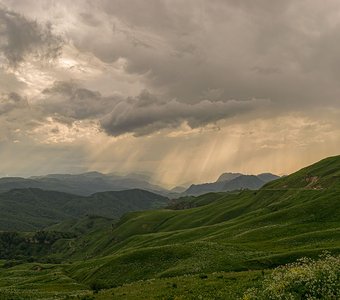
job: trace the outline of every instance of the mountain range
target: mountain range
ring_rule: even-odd
[[[6,177],[0,178],[0,192],[8,191],[12,189],[23,188],[37,188],[45,190],[50,190],[86,196],[88,196],[94,193],[108,191],[116,191],[132,189],[142,189],[150,191],[156,191],[159,193],[166,192],[166,190],[159,186],[149,183],[149,179],[147,176],[136,174],[132,174],[124,176],[121,176],[113,174],[104,174],[97,172],[86,172],[88,173],[76,174],[51,174],[43,176],[34,176],[29,178],[15,177]]]
[[[280,177],[270,173],[264,173],[256,175],[246,175],[239,173],[223,173],[217,180],[216,182],[211,183],[195,184],[191,185],[188,189],[183,192],[183,194],[188,195],[199,195],[211,192],[224,192],[245,189],[255,190],[260,188],[269,182],[278,179]]]
[[[221,175],[215,183],[208,183],[196,185],[192,185],[188,188],[183,186],[176,187],[171,190],[167,190],[159,185],[153,183],[149,175],[133,173],[126,175],[118,175],[113,173],[105,174],[98,172],[88,172],[79,174],[52,174],[41,176],[33,176],[28,178],[16,177],[6,177],[0,178],[0,192],[3,192],[19,188],[37,188],[45,190],[57,191],[79,195],[88,196],[94,193],[109,191],[118,191],[132,189],[141,189],[160,194],[166,196],[174,198],[185,195],[198,195],[210,192],[228,191],[238,189],[255,189],[259,188],[266,183],[279,177],[269,173],[262,174],[255,176],[249,175],[245,175],[238,173],[225,173]]]

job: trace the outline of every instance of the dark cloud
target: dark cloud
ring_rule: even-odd
[[[166,99],[163,100],[155,95],[145,90],[138,97],[129,97],[125,98],[116,96],[103,96],[98,92],[80,87],[76,82],[55,82],[52,87],[46,89],[42,92],[42,96],[35,105],[35,109],[42,111],[44,115],[52,117],[59,122],[69,124],[79,120],[99,120],[99,124],[108,135],[117,136],[127,133],[131,133],[136,136],[146,135],[163,129],[178,128],[181,124],[185,123],[192,128],[196,128],[251,111],[268,104],[268,101],[255,99],[247,101],[238,101],[234,100],[226,101],[217,101],[205,100],[192,104],[181,102],[175,99],[170,100]]]
[[[0,50],[9,65],[15,67],[21,62],[29,57],[32,59],[43,60],[51,60],[56,58],[60,54],[62,46],[62,41],[60,37],[53,34],[51,24],[39,24],[38,22],[27,19],[24,16],[0,6]]]
[[[218,100],[230,99],[268,98],[280,108],[286,110],[303,110],[320,105],[338,105],[340,72],[339,47],[339,34],[340,22],[338,16],[340,9],[338,1],[331,0],[324,4],[317,1],[275,1],[265,0],[247,1],[221,0],[209,1],[146,1],[100,0],[92,5],[102,17],[102,31],[96,30],[96,40],[92,39],[94,32],[88,32],[81,35],[72,35],[75,45],[82,51],[90,51],[104,62],[111,63],[122,57],[127,60],[125,71],[142,76],[149,89],[163,90],[170,98],[179,98],[188,103],[193,103],[203,100],[209,91],[214,89],[223,90]]]
[[[268,101],[255,99],[247,101],[237,101],[233,100],[227,101],[215,101],[205,100],[192,104],[180,102],[174,99],[169,101],[161,102],[157,98],[146,91],[144,91],[140,96],[119,102],[114,108],[111,113],[105,116],[101,121],[101,125],[109,135],[117,136],[126,133],[132,133],[136,136],[146,135],[162,129],[171,128],[176,128],[183,123],[185,123],[192,128],[197,128],[250,111],[268,104]]]
[[[270,108],[273,114],[295,111],[307,112],[320,106],[327,107],[338,106],[340,90],[338,83],[340,78],[339,37],[340,22],[337,17],[340,5],[334,0],[322,4],[314,0],[308,4],[304,1],[290,1],[277,2],[266,0],[244,1],[226,0],[203,1],[131,0],[100,0],[93,2],[76,1],[68,7],[68,15],[61,15],[68,2],[61,0],[57,6],[51,1],[37,1],[33,7],[38,11],[46,7],[57,16],[50,19],[60,26],[70,44],[75,45],[80,53],[91,53],[108,66],[122,58],[121,72],[128,75],[150,91],[134,98],[106,96],[92,90],[85,83],[81,85],[72,81],[58,82],[43,91],[37,106],[47,116],[52,116],[65,123],[71,123],[75,120],[98,120],[106,132],[111,135],[130,133],[137,135],[148,134],[164,128],[174,128],[185,122],[194,129],[244,112],[253,110],[264,102],[248,99],[269,99],[272,104]],[[14,3],[8,0],[15,7],[22,7],[23,15],[1,8],[0,13],[2,24],[2,50],[13,65],[28,56],[44,53],[58,53],[60,38],[54,35],[50,26],[41,24],[24,17],[30,5]],[[112,85],[112,94],[116,91]]]
[[[54,83],[52,87],[43,90],[42,96],[37,105],[47,114],[58,118],[59,120],[67,123],[76,120],[81,120],[98,118],[110,112],[118,100],[114,97],[104,97],[98,92],[83,88],[74,82],[67,82],[59,81]]]

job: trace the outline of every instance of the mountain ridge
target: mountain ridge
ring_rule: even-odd
[[[126,190],[134,188],[139,188],[145,190],[152,191],[150,192],[166,193],[165,189],[159,186],[150,183],[144,180],[137,178],[139,176],[133,175],[130,179],[130,177],[108,174],[103,174],[99,172],[94,171],[90,172],[77,174],[49,174],[41,176],[33,176],[28,178],[18,177],[6,177],[0,178],[0,192],[8,191],[17,188],[39,188],[44,190],[59,191],[84,196],[88,196],[97,192],[111,191]]]
[[[247,175],[239,173],[223,173],[217,180],[216,182],[199,184],[193,184],[185,191],[181,194],[188,195],[200,195],[205,193],[214,192],[224,192],[243,189],[248,189],[255,190],[260,188],[270,181],[280,178],[279,176],[269,173],[263,173],[256,175]]]
[[[263,188],[270,189],[288,189],[286,188],[295,189],[335,189],[333,188],[340,189],[340,155],[332,156],[321,160],[306,167],[305,167],[294,173],[281,178],[280,180],[276,180],[272,182],[267,183]]]

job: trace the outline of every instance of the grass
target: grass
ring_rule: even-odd
[[[268,183],[264,188],[271,189],[269,188],[278,189],[286,188],[293,189],[291,188],[319,189],[323,189],[327,188],[336,189],[340,189],[340,156],[335,156],[324,159],[319,162],[307,167],[300,170],[291,175],[275,181]]]
[[[23,264],[7,269],[2,269],[0,272],[0,299],[8,300],[9,299],[17,300],[26,299],[62,299],[68,296],[78,296],[89,294],[89,289],[84,285],[80,284],[66,275],[65,274],[62,267],[58,265],[48,265],[32,263],[33,264]]]
[[[76,237],[57,240],[49,249],[46,257],[58,259],[63,263],[59,265],[48,265],[41,271],[32,270],[32,264],[25,264],[7,269],[0,269],[0,277],[3,281],[12,280],[8,286],[25,295],[25,291],[36,290],[38,294],[46,291],[52,298],[55,291],[71,296],[82,295],[89,297],[91,288],[97,291],[104,289],[93,296],[99,299],[134,299],[138,293],[140,299],[200,299],[219,299],[237,299],[245,289],[258,283],[262,271],[284,264],[292,262],[301,257],[316,257],[326,249],[335,255],[340,253],[340,208],[339,177],[340,157],[329,159],[265,186],[260,191],[242,191],[235,193],[212,193],[195,198],[189,197],[190,209],[178,210],[165,209],[128,213],[112,226],[112,220],[106,218],[88,217],[83,219],[66,221],[47,229],[74,232]],[[0,285],[0,292],[11,293],[6,284]]]
[[[251,287],[258,286],[263,276],[261,272],[256,271],[250,272],[228,272],[218,272],[210,274],[189,275],[170,278],[146,280],[124,285],[116,288],[102,291],[95,295],[95,299],[101,300],[110,299],[138,299],[142,300],[153,299],[214,299],[239,299],[247,289]]]
[[[187,274],[211,273],[218,271],[236,271],[267,268],[290,262],[302,256],[316,256],[327,248],[337,254],[340,248],[339,221],[339,205],[340,195],[333,191],[283,191],[263,190],[259,192],[243,192],[238,195],[227,195],[208,205],[187,210],[179,211],[162,210],[133,213],[125,217],[110,234],[112,241],[93,258],[85,262],[77,262],[68,269],[69,275],[79,281],[88,284],[97,281],[109,287],[144,279],[180,276]]]

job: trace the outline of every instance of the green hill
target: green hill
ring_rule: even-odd
[[[258,192],[244,191],[238,194],[218,194],[215,201],[211,201],[212,194],[199,197],[198,201],[205,197],[210,197],[207,205],[181,211],[165,210],[131,213],[124,216],[112,233],[115,243],[110,244],[107,250],[103,250],[103,255],[114,254],[104,258],[100,263],[96,262],[95,272],[91,276],[91,262],[78,265],[71,270],[79,280],[104,280],[110,285],[146,278],[179,275],[194,273],[269,267],[290,261],[305,254],[314,255],[325,249],[340,251],[340,195],[336,189],[320,190],[291,189],[275,190],[269,184]],[[148,265],[148,270],[135,274],[118,274],[108,277],[106,273],[113,269],[118,270],[129,262],[142,271]],[[301,175],[301,171],[288,177],[277,180],[275,184],[294,178],[294,183]],[[323,160],[318,167],[314,164],[313,169],[322,170]],[[329,180],[333,182],[334,176],[327,172]],[[86,277],[81,277],[83,273],[82,268],[86,268]],[[339,168],[334,168],[335,175]],[[321,182],[328,183],[327,178]]]
[[[330,191],[326,194],[316,191],[270,191],[264,190],[255,194],[250,192],[244,192],[239,195],[228,195],[206,206],[180,211],[164,210],[130,214],[124,217],[111,234],[111,242],[97,254],[106,257],[74,265],[69,271],[77,280],[88,282],[100,280],[111,286],[141,279],[189,274],[210,273],[217,271],[232,271],[268,267],[291,261],[303,255],[315,255],[326,249],[340,252],[340,196],[336,191]],[[126,272],[124,266],[130,266],[134,273]]]
[[[133,190],[97,193],[87,197],[80,196],[59,192],[36,189],[28,188],[30,189],[18,189],[0,194],[0,230],[7,231],[9,230],[26,231],[38,230],[67,219],[80,218],[88,214],[101,216],[109,218],[119,218],[122,214],[131,211],[152,209],[167,205],[168,199],[162,196],[147,191],[135,189]]]
[[[340,189],[340,156],[335,156],[324,159],[293,174],[282,178],[278,180],[269,183],[263,188],[270,189],[334,189]]]
[[[174,209],[161,209],[126,213],[113,227],[110,219],[90,217],[75,221],[71,220],[52,226],[46,230],[74,233],[76,236],[61,236],[44,252],[45,258],[58,259],[64,264],[51,266],[51,272],[59,272],[66,277],[65,284],[75,283],[75,289],[79,290],[79,294],[84,293],[83,287],[95,290],[112,288],[96,295],[99,299],[132,299],[138,291],[144,295],[140,299],[152,299],[161,295],[169,298],[184,295],[189,299],[194,299],[203,294],[212,299],[218,294],[218,299],[234,299],[240,296],[246,288],[255,286],[261,279],[261,271],[293,261],[304,256],[315,257],[326,250],[334,254],[340,253],[340,199],[338,175],[340,168],[340,156],[327,159],[266,185],[258,191],[243,191],[231,193],[211,193],[197,197],[180,198],[183,205]],[[11,279],[10,270],[17,270],[15,274],[24,282],[29,267],[12,267],[3,272]],[[46,283],[37,279],[42,289]],[[177,286],[182,294],[176,292]]]

